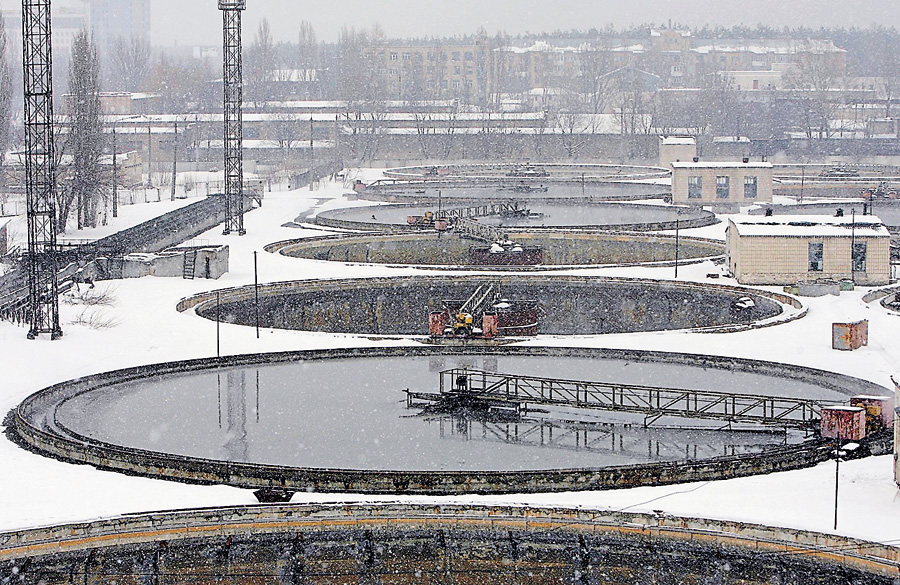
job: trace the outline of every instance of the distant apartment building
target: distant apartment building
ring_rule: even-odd
[[[766,162],[672,162],[673,173],[672,180],[673,203],[682,205],[732,207],[772,201],[773,189],[773,164]]]
[[[487,98],[490,88],[492,51],[486,40],[459,44],[442,42],[424,45],[398,44],[382,46],[373,50],[377,73],[385,84],[388,99],[403,101],[408,100],[466,98],[475,101],[482,101]]]
[[[79,32],[88,28],[88,16],[84,9],[78,6],[58,6],[54,4],[51,9],[52,25],[52,48],[55,58],[64,63],[71,53],[74,38]],[[21,61],[22,49],[22,9],[7,9],[2,11],[2,16],[9,44],[9,50],[13,58],[13,62]]]
[[[110,49],[118,38],[129,39],[136,37],[149,38],[151,22],[150,0],[89,0],[89,17],[90,27],[96,44],[103,49]]]
[[[727,229],[727,257],[730,270],[739,283],[757,285],[785,285],[822,280],[838,280],[851,279],[859,285],[880,286],[890,282],[890,233],[877,216],[833,217],[821,216],[746,216],[731,218]]]
[[[495,69],[496,83],[515,92],[523,92],[536,88],[557,86],[560,79],[577,80],[586,74],[591,75],[599,68],[604,73],[625,67],[649,72],[659,77],[663,87],[697,87],[706,75],[730,71],[740,89],[776,89],[781,86],[783,73],[790,68],[802,67],[812,62],[833,72],[835,79],[845,76],[847,52],[829,40],[804,40],[782,39],[704,41],[693,38],[689,31],[664,29],[650,31],[650,38],[636,43],[610,45],[600,41],[577,43],[573,46],[556,46],[543,40],[524,47],[504,47],[495,49],[497,56]]]

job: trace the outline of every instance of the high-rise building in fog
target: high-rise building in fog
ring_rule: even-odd
[[[142,37],[149,38],[150,32],[150,0],[90,0],[90,27],[96,44],[102,48],[110,48],[118,37],[129,39],[133,37]]]

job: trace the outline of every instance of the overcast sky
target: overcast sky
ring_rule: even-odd
[[[310,20],[320,40],[334,41],[343,25],[364,28],[378,22],[389,37],[448,36],[472,33],[482,26],[491,33],[503,30],[511,34],[526,32],[551,32],[557,29],[576,29],[601,28],[611,23],[617,27],[645,23],[665,23],[670,19],[690,26],[743,24],[754,26],[760,22],[774,26],[868,26],[875,24],[900,27],[900,9],[897,0],[646,0],[631,1],[611,0],[333,0],[329,2],[288,0],[247,0],[243,34],[250,40],[262,17],[268,19],[276,40],[295,40],[300,20]],[[221,41],[221,19],[216,0],[151,0],[153,43],[161,45],[216,45]]]

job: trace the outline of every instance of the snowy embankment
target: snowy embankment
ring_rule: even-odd
[[[297,217],[311,217],[320,210],[366,202],[346,202],[342,186],[326,185],[322,189],[267,193],[263,207],[245,215],[246,236],[223,236],[217,227],[197,239],[231,246],[230,272],[218,281],[148,278],[98,283],[95,291],[108,293],[110,304],[61,303],[64,339],[26,341],[24,329],[2,321],[0,328],[5,382],[0,389],[0,409],[6,412],[31,393],[49,385],[89,374],[142,364],[213,356],[216,351],[215,325],[189,312],[177,313],[174,308],[181,298],[212,289],[252,284],[254,252],[258,252],[260,282],[302,279],[427,274],[419,269],[358,266],[281,257],[263,252],[265,244],[290,238],[321,236],[321,228],[292,227]],[[730,334],[667,332],[582,337],[544,336],[527,343],[560,346],[614,347],[728,355],[798,364],[857,376],[887,386],[898,371],[896,356],[900,355],[900,317],[861,301],[864,289],[805,301],[809,308],[807,317],[784,325]],[[635,511],[661,510],[672,515],[699,516],[829,532],[833,521],[834,465],[830,463],[804,470],[740,479],[663,487],[594,492],[440,498],[396,498],[322,494],[296,494],[294,502],[347,501],[434,501],[566,506]],[[21,449],[5,438],[0,439],[0,530],[88,520],[135,512],[254,503],[251,491],[221,486],[197,486],[132,477],[56,461]],[[890,456],[845,463],[841,467],[840,534],[893,544],[899,540],[900,506],[892,477]],[[335,347],[412,344],[416,342],[264,329],[259,340],[252,328],[222,324],[222,354],[234,354]],[[863,318],[870,319],[870,345],[852,353],[831,350],[831,322]],[[671,267],[570,270],[566,273],[671,279],[675,271]],[[679,268],[679,279],[735,284],[729,278],[707,281],[706,274],[721,270],[709,262]],[[135,221],[170,210],[164,203],[129,206],[128,221]],[[722,239],[725,224],[682,233]],[[75,239],[95,237],[85,232],[72,235]]]

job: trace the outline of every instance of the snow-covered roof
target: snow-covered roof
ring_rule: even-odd
[[[666,146],[675,145],[686,145],[695,146],[696,142],[695,138],[691,136],[666,136],[661,138],[661,144]]]
[[[744,236],[832,237],[890,237],[890,233],[879,218],[872,216],[857,216],[847,215],[840,217],[821,215],[781,215],[779,216],[743,216],[730,218],[730,223],[739,235]]]
[[[695,47],[691,51],[700,54],[706,54],[715,52],[738,53],[789,55],[800,53],[812,53],[816,54],[835,53],[847,53],[844,49],[837,47],[832,40],[759,39],[744,43],[739,41],[727,41]]]
[[[675,162],[671,163],[674,168],[697,169],[711,168],[720,169],[755,168],[758,169],[772,169],[773,165],[769,162],[754,162],[728,161],[702,161],[698,162]]]
[[[671,30],[677,35],[675,36],[680,36],[684,38],[690,37],[692,33],[688,30],[682,30],[666,29]],[[651,29],[651,37],[662,37],[663,31],[655,29]]]

